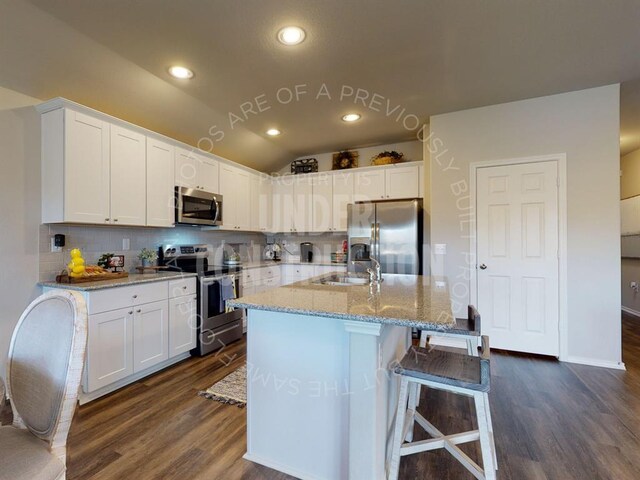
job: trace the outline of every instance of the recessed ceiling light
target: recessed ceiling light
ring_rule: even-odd
[[[278,31],[277,38],[282,44],[290,46],[299,44],[303,42],[306,36],[305,32],[302,28],[295,26],[289,26],[283,28]]]
[[[277,129],[273,128],[266,131],[266,134],[272,136],[276,136],[281,134],[281,131]]]
[[[190,79],[194,77],[193,71],[185,67],[181,66],[171,66],[169,69],[169,74],[175,78],[182,79]]]
[[[356,113],[351,113],[344,115],[342,118],[343,121],[348,122],[354,122],[360,119],[361,117],[361,115]]]

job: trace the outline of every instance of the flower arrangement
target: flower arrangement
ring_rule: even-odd
[[[141,261],[143,266],[148,266],[152,264],[157,260],[158,256],[158,255],[156,251],[145,248],[144,247],[138,255],[138,257]]]

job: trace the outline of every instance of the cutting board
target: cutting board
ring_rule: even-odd
[[[103,274],[81,277],[71,277],[67,275],[60,275],[56,277],[56,282],[59,283],[72,284],[92,282],[118,279],[125,278],[129,276],[128,272],[112,272]]]

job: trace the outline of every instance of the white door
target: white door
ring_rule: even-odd
[[[557,161],[480,168],[477,171],[477,249],[478,307],[482,320],[483,334],[489,335],[492,347],[509,350],[559,356],[559,269],[558,251],[559,247]]]
[[[65,110],[65,165],[64,172],[65,178],[64,219],[68,222],[103,224],[110,222],[110,191],[109,124],[89,116],[69,110]]]
[[[420,179],[419,168],[416,166],[393,166],[385,169],[386,197],[388,199],[418,198],[420,194]]]
[[[325,174],[313,175],[312,182],[312,223],[311,232],[327,232],[332,230],[333,224],[333,176]]]
[[[379,170],[370,170],[362,172],[356,172],[355,175],[354,192],[356,201],[368,201],[384,199],[385,198],[385,172],[382,168]]]
[[[126,308],[89,316],[87,355],[87,393],[91,392],[124,378],[134,373],[133,366],[133,318],[134,312],[132,308]]]
[[[133,335],[133,352],[134,373],[142,371],[168,359],[168,301],[162,301],[145,304],[134,308]]]
[[[111,187],[111,215],[112,223],[120,225],[129,225],[144,226],[146,222],[146,136],[137,132],[112,124],[110,137],[111,161],[111,173],[110,177]]]
[[[332,215],[332,231],[347,231],[347,208],[348,204],[353,203],[354,191],[354,174],[345,172],[339,172],[332,175],[333,182]]]
[[[169,356],[172,357],[182,353],[187,352],[196,347],[196,332],[197,324],[196,297],[193,295],[186,295],[170,299],[169,308]]]
[[[146,222],[147,226],[164,227],[172,227],[175,219],[174,196],[174,147],[164,142],[148,137],[147,142],[147,170],[146,179],[147,198],[146,205],[147,209]]]

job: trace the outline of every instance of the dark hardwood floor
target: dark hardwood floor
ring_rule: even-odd
[[[627,372],[574,365],[529,356],[496,352],[492,354],[492,389],[490,395],[500,468],[497,477],[502,480],[551,479],[640,479],[640,319],[623,316],[623,345]],[[68,479],[285,479],[290,477],[243,460],[245,445],[245,410],[197,397],[197,391],[206,388],[232,371],[244,361],[244,342],[239,342],[217,356],[189,360],[78,409],[71,430],[68,446]],[[446,433],[474,428],[473,411],[469,399],[423,389],[420,411]],[[427,478],[461,480],[474,478],[443,450],[403,458],[401,466],[401,479]],[[463,448],[478,462],[480,453],[474,444]],[[417,429],[416,439],[427,438]]]

